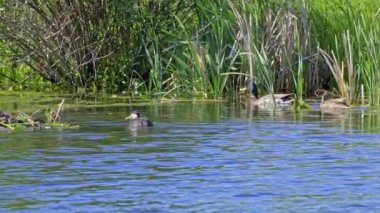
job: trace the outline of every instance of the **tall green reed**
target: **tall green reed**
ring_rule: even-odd
[[[379,105],[379,88],[376,84],[380,79],[377,71],[379,67],[379,48],[377,44],[379,39],[379,33],[380,29],[378,24],[379,18],[376,12],[380,6],[379,2],[371,1],[331,1],[319,0],[312,3],[313,7],[314,34],[316,39],[324,50],[320,52],[329,68],[338,88],[340,95],[347,98],[349,102],[356,102],[360,97],[360,88],[363,84],[368,98],[369,105]],[[331,9],[323,11],[324,18],[323,22],[319,20],[320,16],[316,16],[316,11],[322,13],[321,5],[317,5],[315,2],[324,3]]]
[[[206,98],[210,97],[215,98],[221,97],[227,93],[232,92],[233,88],[233,78],[228,73],[235,69],[238,50],[232,45],[234,38],[233,30],[228,14],[228,5],[222,1],[220,2],[214,1],[198,0],[196,12],[199,25],[195,35],[190,34],[185,38],[179,38],[176,45],[172,47],[176,52],[173,57],[173,63],[170,69],[174,81],[180,82],[183,87],[192,92],[194,96]],[[182,26],[182,30],[187,30],[179,20],[179,25]]]
[[[366,22],[363,18],[356,24],[354,34],[354,41],[358,47],[356,58],[357,56],[357,73],[356,77],[357,85],[364,85],[365,90],[367,97],[369,105],[380,105],[380,87],[378,83],[380,80],[380,50],[379,42],[380,34],[380,25],[378,24],[378,20],[375,19],[374,22],[370,23]]]
[[[276,7],[270,4],[262,4],[249,7],[245,5],[244,1],[240,1],[239,7],[229,1],[230,6],[234,13],[238,26],[242,49],[242,57],[249,68],[248,76],[254,76],[259,79],[266,91],[272,94],[278,91],[296,92],[296,100],[298,106],[303,105],[303,95],[305,83],[305,75],[309,73],[304,71],[305,57],[304,52],[311,55],[310,40],[310,24],[308,20],[308,9],[304,1],[302,5],[293,5],[287,2],[281,3],[282,7]]]
[[[164,72],[163,67],[162,58],[158,41],[154,40],[150,48],[147,45],[143,40],[143,42],[147,60],[148,60],[150,67],[150,72],[149,70],[150,75],[148,85],[148,91],[151,93],[160,93],[162,90],[163,77],[162,74]]]
[[[258,79],[265,88],[270,94],[274,94],[275,89],[274,86],[274,73],[272,70],[271,60],[269,59],[263,40],[263,29],[260,25],[262,18],[261,14],[263,14],[263,11],[258,11],[260,7],[255,7],[260,3],[256,3],[256,5],[246,5],[245,1],[241,1],[237,4],[230,0],[228,2],[230,7],[234,14],[236,24],[237,22],[238,30],[236,33],[236,40],[240,46],[241,52],[240,52],[242,63],[246,63],[248,67],[247,70],[249,70],[242,73],[246,74],[251,81],[253,78]]]
[[[380,34],[379,17],[376,13],[379,7],[379,2],[368,0],[317,0],[311,1],[259,0],[255,1],[235,0],[197,0],[188,4],[186,11],[177,8],[185,2],[175,1],[176,5],[169,1],[131,3],[134,7],[118,2],[112,10],[117,9],[107,17],[112,18],[105,27],[112,33],[104,38],[113,38],[102,54],[108,57],[96,72],[96,83],[103,83],[98,88],[109,88],[113,91],[117,91],[118,82],[130,81],[147,94],[161,96],[178,96],[183,95],[195,97],[214,98],[236,93],[242,78],[257,78],[262,87],[269,93],[280,92],[295,92],[300,99],[322,85],[321,81],[333,76],[333,81],[327,82],[331,88],[337,85],[342,96],[348,97],[352,101],[358,98],[359,87],[363,84],[370,105],[379,104],[380,91],[377,83],[380,79],[380,54],[378,42]],[[168,8],[177,13],[173,15],[166,12]],[[312,57],[319,52],[322,57]],[[107,52],[116,52],[109,57]],[[111,81],[114,86],[108,86]],[[123,19],[118,20],[123,14]]]
[[[349,33],[342,35],[344,43],[342,45],[345,50],[343,55],[344,59],[342,59],[336,56],[338,51],[332,51],[330,54],[320,48],[320,53],[321,53],[331,72],[337,84],[338,91],[342,97],[347,98],[349,104],[351,102],[352,96],[354,92],[354,83],[353,79],[354,75],[354,69],[352,59],[353,59],[352,55],[351,46],[352,45],[349,38]],[[336,45],[337,49],[341,47],[337,41]]]

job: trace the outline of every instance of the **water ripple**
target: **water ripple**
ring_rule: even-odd
[[[286,117],[274,117],[267,110],[252,117],[233,111],[234,116],[229,115],[197,121],[193,120],[195,116],[181,120],[170,120],[165,113],[164,119],[156,122],[154,128],[138,130],[129,129],[126,123],[121,121],[113,122],[120,114],[112,114],[103,121],[98,114],[88,115],[82,119],[80,114],[72,115],[83,126],[78,130],[54,130],[20,133],[1,133],[0,146],[0,211],[32,212],[65,212],[69,211],[90,212],[291,212],[379,212],[380,168],[380,130],[373,127],[360,129],[361,116],[362,110],[350,115],[322,115],[313,111],[302,119],[287,111]],[[210,116],[207,110],[203,114]],[[229,107],[221,109],[228,111]]]

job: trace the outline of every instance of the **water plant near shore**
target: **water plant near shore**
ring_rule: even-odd
[[[15,130],[29,128],[43,128],[48,129],[53,127],[70,128],[75,128],[80,127],[69,123],[62,122],[60,112],[62,108],[64,103],[64,99],[63,98],[56,111],[49,108],[45,109],[38,110],[30,115],[23,112],[12,113],[8,113],[0,112],[0,127],[12,130]],[[46,118],[45,120],[36,117],[35,115],[42,111]]]

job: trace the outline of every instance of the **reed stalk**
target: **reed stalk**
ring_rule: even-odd
[[[325,61],[329,68],[337,84],[338,90],[340,96],[345,98],[349,98],[349,89],[346,84],[345,77],[344,62],[339,62],[334,52],[333,51],[329,54],[323,50],[319,49],[320,52]]]
[[[380,55],[378,43],[378,39],[380,35],[380,26],[377,22],[369,23],[365,22],[363,16],[356,25],[354,33],[354,42],[361,48],[356,52],[358,52],[357,57],[358,58],[356,80],[358,84],[363,84],[364,89],[367,95],[369,105],[379,105],[380,93],[378,83],[380,80],[380,74],[378,71],[380,68]]]

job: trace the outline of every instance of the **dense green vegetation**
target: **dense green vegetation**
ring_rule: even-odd
[[[147,95],[151,97],[191,97],[216,98],[236,94],[246,83],[246,79],[255,77],[264,92],[295,92],[300,101],[305,96],[312,96],[317,88],[336,90],[339,95],[347,98],[353,103],[361,99],[361,84],[368,104],[380,105],[380,87],[376,84],[380,79],[380,54],[378,42],[380,38],[379,14],[380,2],[370,0],[292,0],[257,0],[253,1],[235,0],[145,0],[141,1],[123,0],[93,1],[85,0],[69,1],[32,0],[28,1],[0,1],[0,86],[4,89],[23,89],[46,90],[59,87],[64,90],[114,93],[121,92],[133,95]]]

